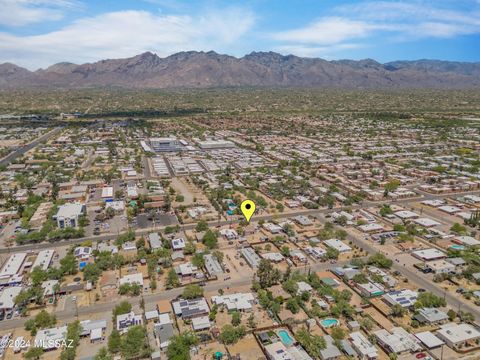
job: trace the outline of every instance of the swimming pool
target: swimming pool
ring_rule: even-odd
[[[289,346],[293,344],[294,340],[290,337],[289,333],[285,330],[279,330],[278,332],[278,336],[279,336],[282,342],[285,346]]]
[[[320,321],[322,327],[327,328],[334,327],[332,326],[337,326],[339,324],[339,320],[332,318],[327,318]]]
[[[449,247],[455,250],[464,250],[465,248],[465,246],[461,245],[452,245]]]
[[[79,269],[82,270],[87,264],[87,262],[80,262],[79,265]]]

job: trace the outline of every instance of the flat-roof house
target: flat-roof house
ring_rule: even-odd
[[[435,274],[452,274],[456,273],[456,266],[453,264],[442,259],[443,260],[437,260],[426,263],[426,267],[430,269]]]
[[[158,233],[150,233],[148,236],[150,247],[152,250],[156,250],[157,249],[162,248],[162,242],[160,237]]]
[[[82,260],[88,260],[92,254],[93,250],[92,247],[81,246],[74,248],[74,256]]]
[[[326,348],[321,350],[320,351],[320,358],[323,360],[334,360],[339,358],[343,355],[342,354],[339,349],[335,346],[333,338],[329,335],[324,336],[324,337],[326,344]]]
[[[80,321],[80,323],[82,330],[80,334],[81,337],[89,337],[91,343],[98,341],[104,340],[104,335],[107,328],[107,320],[92,320],[88,319],[86,320]]]
[[[211,254],[206,254],[202,257],[204,257],[205,263],[205,267],[210,277],[218,276],[217,277],[222,274],[223,274],[223,270],[220,264],[216,258]]]
[[[254,297],[252,293],[236,293],[234,294],[218,296],[213,296],[211,299],[213,304],[215,304],[220,307],[225,307],[229,311],[250,311],[254,303]]]
[[[419,344],[419,340],[405,330],[401,327],[393,327],[390,332],[384,329],[379,330],[374,332],[377,342],[381,347],[385,349],[387,353],[393,353],[400,354],[408,352],[415,352],[421,350],[421,346]]]
[[[43,270],[46,271],[50,265],[52,261],[55,251],[51,249],[46,249],[48,250],[43,250],[39,252],[32,266],[32,270],[37,267],[39,267]]]
[[[475,341],[480,338],[480,332],[476,328],[469,324],[463,323],[459,324],[453,323],[449,323],[442,326],[436,333],[439,338],[444,341],[450,347],[456,349],[460,349],[464,347],[468,344],[475,344],[476,347]]]
[[[138,325],[142,325],[143,321],[142,316],[141,314],[136,314],[132,311],[130,312],[125,314],[117,315],[116,323],[116,327],[119,332],[123,333],[127,331],[129,327]]]
[[[2,290],[0,294],[0,312],[8,312],[14,309],[15,305],[15,299],[20,293],[22,289],[22,287],[18,286],[14,286],[12,287],[7,287]]]
[[[329,247],[335,249],[341,253],[345,253],[350,251],[352,250],[351,247],[346,244],[340,240],[336,239],[334,239],[324,240],[324,244]]]
[[[358,283],[355,285],[359,290],[363,296],[368,297],[374,297],[383,295],[385,291],[384,287],[381,284],[372,282],[368,282],[363,284]]]
[[[86,208],[84,204],[72,203],[68,204],[61,205],[58,209],[57,214],[53,217],[57,222],[57,226],[60,228],[74,227],[75,228],[79,226],[78,222],[80,217],[86,213]]]
[[[254,249],[250,247],[245,247],[247,248],[242,248],[240,251],[242,255],[249,265],[253,268],[257,268],[260,264],[261,259],[258,255],[254,250]]]
[[[350,333],[349,338],[351,342],[353,347],[358,353],[361,359],[370,360],[375,360],[378,356],[378,351],[376,347],[360,332],[357,331]]]
[[[143,278],[143,274],[141,273],[135,273],[133,274],[129,274],[122,277],[119,282],[121,286],[122,285],[127,284],[133,285],[131,284],[137,284],[141,286],[143,289],[143,283],[144,285]]]
[[[434,349],[439,347],[443,345],[445,343],[444,342],[432,333],[429,331],[424,331],[426,332],[421,332],[413,335],[428,349]]]
[[[445,322],[449,319],[447,314],[441,310],[436,308],[421,308],[417,310],[417,314],[416,314],[412,317],[424,325],[424,323],[429,324],[437,324]]]
[[[199,331],[208,329],[211,327],[211,323],[209,319],[209,316],[199,316],[201,317],[196,317],[192,319],[192,327],[194,331]]]
[[[174,250],[182,250],[185,248],[186,244],[184,239],[182,238],[176,238],[171,241],[173,251]]]
[[[67,339],[66,338],[67,332],[67,325],[59,327],[46,329],[38,330],[34,342],[38,347],[42,347],[45,350],[50,350],[55,349],[63,345],[63,340]]]
[[[0,271],[0,279],[4,279],[19,274],[20,271],[24,263],[27,256],[27,253],[15,253],[11,255],[10,256],[4,264],[1,270]]]
[[[410,254],[415,257],[423,261],[430,261],[442,259],[446,257],[445,253],[435,248],[428,248],[430,249],[425,249],[414,251]]]
[[[175,334],[173,325],[170,321],[170,323],[163,323],[155,324],[154,329],[154,334],[158,341],[159,346],[162,350],[166,348],[167,348],[170,343],[170,340],[174,335]]]
[[[175,315],[183,318],[184,319],[190,319],[196,317],[202,316],[208,314],[210,310],[207,301],[203,298],[191,299],[181,299],[172,303]]]
[[[391,306],[397,304],[405,308],[408,308],[414,305],[417,300],[418,292],[408,289],[399,290],[391,291],[383,295],[383,299]]]

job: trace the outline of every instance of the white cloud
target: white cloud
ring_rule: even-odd
[[[274,50],[282,54],[287,55],[293,54],[297,56],[310,57],[321,57],[325,59],[331,59],[335,58],[334,54],[340,51],[345,50],[349,50],[361,48],[368,46],[364,44],[348,43],[344,43],[344,44],[321,46],[295,45],[281,45],[275,48]]]
[[[68,61],[79,63],[109,58],[129,57],[145,51],[152,51],[164,56],[183,50],[207,50],[216,49],[235,44],[253,25],[256,19],[249,11],[238,8],[228,8],[223,10],[210,11],[198,16],[189,16],[155,15],[146,11],[127,11],[113,12],[78,20],[60,30],[40,35],[28,36],[16,36],[6,33],[0,33],[0,62],[9,61],[30,68],[44,67],[60,61]]]
[[[365,1],[360,3],[338,6],[331,11],[331,15],[322,17],[316,21],[303,27],[271,34],[270,38],[278,42],[276,49],[291,49],[306,56],[321,56],[325,53],[330,54],[351,48],[356,42],[360,41],[364,44],[371,42],[375,42],[377,46],[381,46],[380,41],[392,42],[416,40],[426,38],[453,38],[458,36],[476,34],[480,33],[480,8],[475,1],[463,0],[462,6],[455,6],[456,3],[440,0],[433,1],[423,0],[409,0],[407,1]]]
[[[60,20],[64,15],[64,11],[77,5],[76,1],[64,0],[0,0],[0,25],[11,26],[20,26],[47,21],[53,21]]]
[[[377,29],[378,25],[372,25],[362,21],[357,21],[339,17],[325,17],[303,28],[286,31],[273,34],[273,39],[283,41],[311,44],[326,45],[336,44],[351,39],[365,37],[373,30]]]

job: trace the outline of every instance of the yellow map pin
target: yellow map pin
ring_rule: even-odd
[[[247,222],[249,222],[251,218],[254,213],[256,208],[255,204],[252,200],[248,200],[248,199],[242,202],[240,206],[241,211],[245,218],[246,218]]]

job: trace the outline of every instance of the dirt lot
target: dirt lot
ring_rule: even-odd
[[[241,358],[247,360],[256,360],[264,358],[264,355],[262,351],[254,338],[254,334],[248,334],[242,339],[234,345],[227,347],[231,355],[241,354]]]

